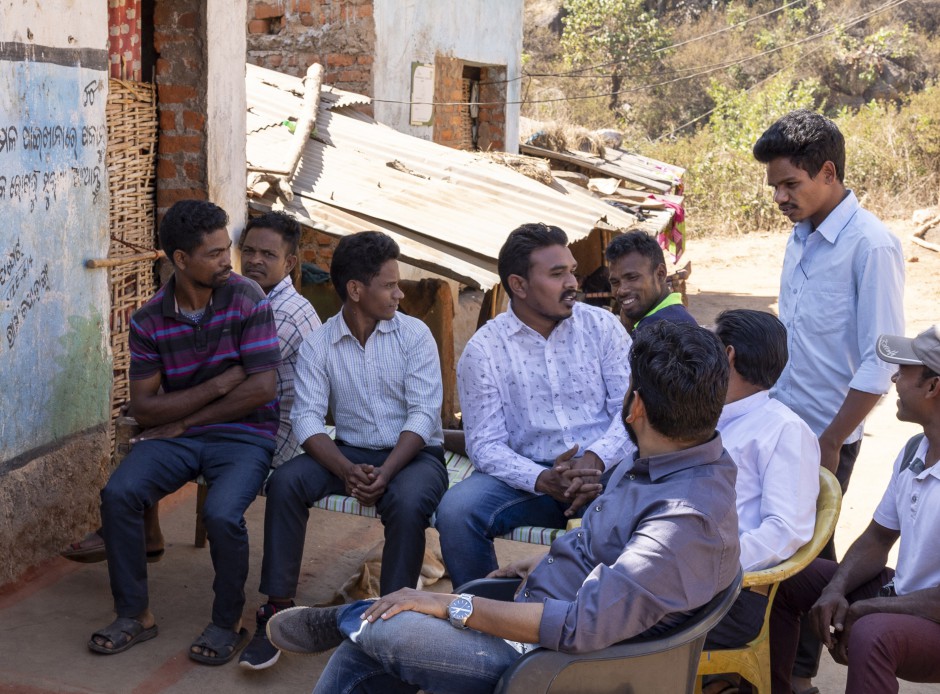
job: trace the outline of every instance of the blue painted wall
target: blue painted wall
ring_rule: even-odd
[[[0,464],[108,419],[111,377],[108,337],[109,295],[106,270],[85,270],[83,260],[108,256],[108,184],[105,160],[106,142],[107,53],[102,49],[57,48],[2,41],[0,35]]]

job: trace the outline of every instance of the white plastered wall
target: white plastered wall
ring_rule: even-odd
[[[434,63],[435,55],[442,54],[476,64],[505,66],[508,80],[505,143],[507,151],[518,152],[520,81],[511,79],[520,76],[523,26],[523,0],[375,0],[374,16],[375,20],[376,52],[373,71],[376,120],[397,130],[428,140],[432,139],[433,126],[411,126],[409,104],[385,103],[381,100],[409,102],[411,93],[411,67],[413,62]]]
[[[246,222],[246,108],[245,73],[247,0],[207,0],[207,66],[207,171],[209,199],[228,212],[233,240],[237,239]],[[237,262],[237,254],[233,254],[233,262]]]

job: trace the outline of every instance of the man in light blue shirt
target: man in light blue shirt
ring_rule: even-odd
[[[821,464],[837,475],[844,493],[860,448],[864,419],[890,386],[894,367],[879,360],[874,347],[880,334],[903,334],[904,265],[900,242],[877,217],[860,207],[857,197],[843,183],[845,156],[843,136],[834,123],[818,113],[803,109],[785,115],[762,134],[752,150],[756,159],[766,165],[768,185],[774,189],[774,201],[794,226],[787,244],[781,279],[779,312],[788,334],[789,362],[770,394],[792,409],[810,426],[820,442]],[[810,691],[809,682],[816,668],[801,656],[795,671],[794,692]],[[835,560],[832,543],[820,555]]]
[[[267,487],[261,590],[269,598],[257,615],[258,631],[252,644],[254,655],[246,667],[261,669],[274,665],[279,653],[264,637],[265,623],[277,610],[291,606],[298,582],[310,505],[329,494],[348,494],[365,506],[375,506],[386,530],[380,589],[383,595],[404,587],[416,588],[425,551],[425,530],[448,484],[444,461],[441,411],[443,391],[437,346],[430,331],[422,321],[396,312],[403,294],[399,288],[398,245],[381,232],[362,232],[340,239],[331,264],[331,279],[343,303],[341,311],[304,339],[296,366],[296,397],[291,416],[294,432],[304,451],[274,471]],[[336,423],[336,441],[327,436],[325,424],[328,408]]]

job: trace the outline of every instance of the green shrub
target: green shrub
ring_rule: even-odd
[[[766,127],[787,111],[801,107],[813,107],[820,90],[812,80],[791,85],[781,76],[752,92],[717,86],[711,91],[717,105],[710,122],[694,135],[646,145],[644,154],[686,167],[686,201],[689,233],[743,232],[789,228],[789,222],[778,213],[766,184],[764,167],[751,156],[751,147]],[[854,190],[867,208],[886,219],[909,214],[913,209],[937,204],[940,187],[940,86],[932,85],[899,105],[872,102],[855,112],[844,110],[834,116],[847,141],[846,185]]]

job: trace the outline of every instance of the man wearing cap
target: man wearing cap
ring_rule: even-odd
[[[870,525],[848,550],[841,563],[818,558],[803,571],[781,584],[771,613],[771,663],[774,694],[790,694],[792,669],[798,640],[800,614],[807,613],[814,630],[837,662],[849,666],[845,692],[856,694],[898,692],[898,678],[919,682],[940,682],[940,555],[935,544],[940,528],[940,466],[935,465],[940,457],[940,328],[936,325],[912,339],[887,335],[879,336],[876,351],[881,360],[899,366],[893,379],[897,392],[898,419],[922,425],[924,431],[910,439],[894,463],[891,479]],[[886,567],[889,550],[901,538],[896,571]]]

